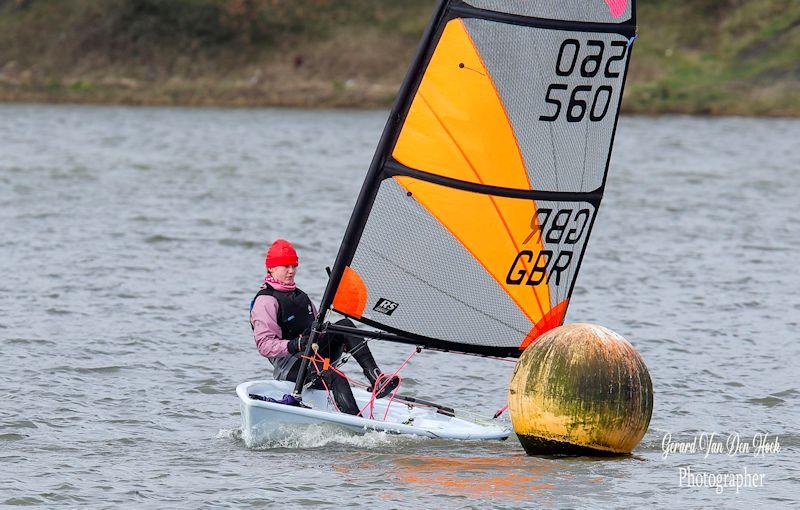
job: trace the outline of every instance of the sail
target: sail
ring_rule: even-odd
[[[562,324],[604,190],[624,83],[636,28],[634,0],[445,0],[440,3],[396,102],[354,210],[321,305],[393,335],[395,339],[441,349],[488,355],[516,356],[539,335]]]

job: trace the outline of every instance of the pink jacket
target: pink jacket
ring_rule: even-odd
[[[250,320],[253,327],[254,340],[261,355],[265,357],[285,356],[289,355],[287,347],[289,339],[281,339],[281,329],[278,323],[278,302],[273,296],[264,295],[256,297],[250,316]],[[278,291],[289,291],[294,290],[294,286],[283,285],[273,280],[269,284]],[[314,315],[318,312],[312,304]],[[266,279],[261,288],[263,289],[267,284]]]

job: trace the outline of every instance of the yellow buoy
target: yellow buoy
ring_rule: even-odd
[[[575,323],[556,328],[541,336],[524,351],[515,368],[509,388],[509,408],[515,433],[529,455],[559,453],[601,455],[630,453],[646,432],[652,414],[653,400],[652,382],[644,361],[628,341],[611,330],[597,325]]]

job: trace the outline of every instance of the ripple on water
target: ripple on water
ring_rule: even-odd
[[[225,246],[240,247],[254,250],[262,248],[263,242],[258,242],[244,239],[230,238],[225,238],[218,240],[218,245]]]
[[[186,239],[159,234],[155,235],[151,235],[145,238],[144,242],[148,244],[169,243],[178,242],[182,242]]]
[[[51,307],[45,310],[48,315],[61,316],[70,315],[74,313],[72,311],[64,309]]]
[[[17,433],[7,433],[5,434],[0,434],[0,442],[9,442],[21,440],[31,436]]]
[[[33,345],[37,346],[48,345],[53,345],[56,343],[54,341],[42,338],[11,338],[4,341],[9,344],[28,345]]]
[[[0,428],[9,429],[34,429],[38,428],[35,422],[28,420],[21,420],[17,421],[12,421],[4,422],[0,423]]]
[[[762,405],[769,408],[775,407],[785,403],[785,400],[772,395],[760,398],[752,398],[747,400],[746,402],[756,404]]]
[[[29,496],[27,497],[15,497],[5,500],[4,503],[5,505],[14,506],[25,506],[40,505],[44,503],[44,501],[35,497]]]
[[[131,367],[119,365],[113,365],[93,367],[78,367],[69,365],[71,366],[60,366],[50,369],[54,372],[61,373],[93,374],[101,374],[116,373]]]

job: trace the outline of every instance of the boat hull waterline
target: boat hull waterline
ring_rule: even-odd
[[[376,400],[372,411],[374,419],[350,415],[336,411],[324,390],[308,389],[303,392],[303,403],[311,407],[301,407],[269,402],[251,398],[251,394],[280,400],[284,395],[292,392],[294,384],[286,381],[262,380],[245,382],[239,385],[236,390],[240,400],[243,438],[248,447],[284,439],[298,426],[329,424],[342,427],[356,433],[376,431],[444,439],[467,440],[506,440],[511,432],[510,428],[490,422],[480,423],[438,413],[432,408],[408,405],[394,400],[386,414],[389,398]],[[360,409],[367,405],[371,394],[355,387],[353,392]],[[364,412],[369,416],[369,408]]]

